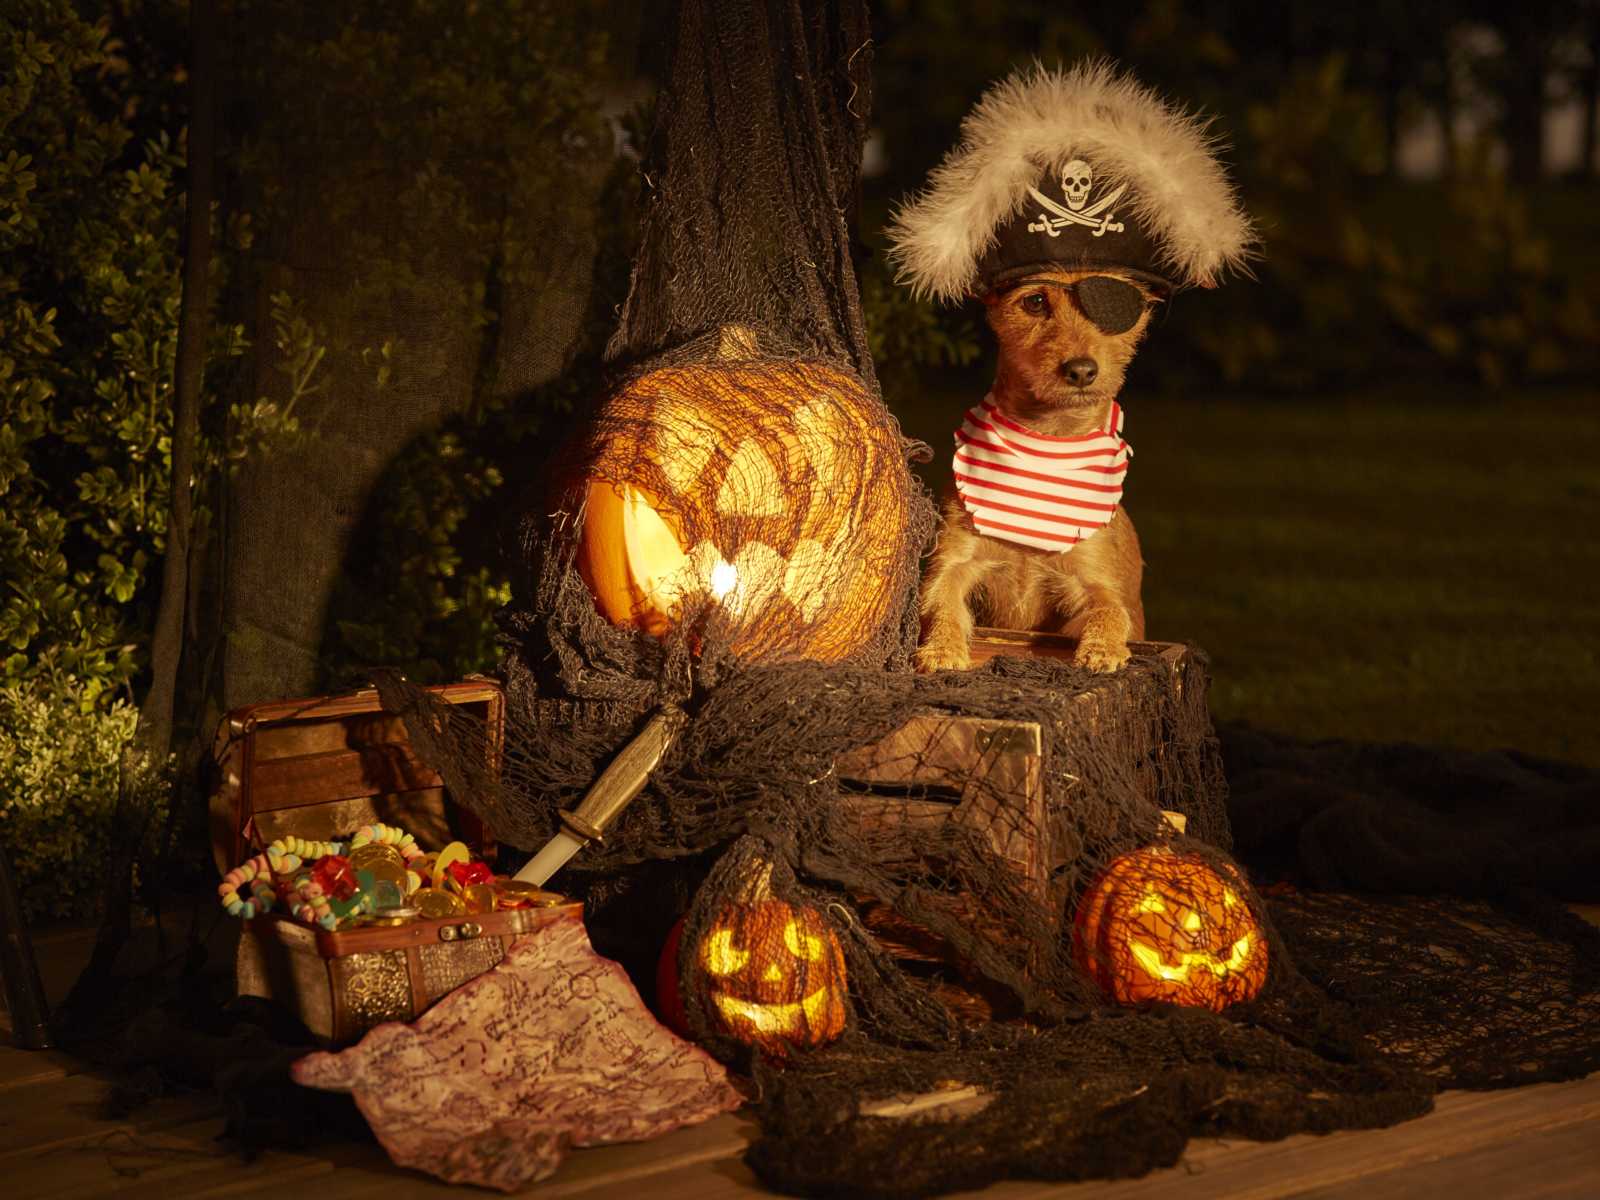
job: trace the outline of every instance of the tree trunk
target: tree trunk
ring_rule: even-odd
[[[215,125],[213,95],[216,35],[213,0],[191,0],[190,111],[187,156],[187,189],[183,287],[175,365],[170,504],[160,595],[151,646],[152,678],[140,709],[135,735],[123,751],[101,925],[90,961],[68,1000],[69,1010],[79,1001],[98,1003],[131,928],[133,864],[150,822],[148,780],[161,771],[171,750],[175,692],[183,652],[193,514],[191,485],[195,472],[197,436],[209,329],[210,300],[209,273],[212,255],[211,212],[215,190]]]
[[[1443,173],[1447,179],[1456,179],[1460,168],[1460,149],[1456,129],[1458,110],[1458,94],[1452,66],[1447,60],[1444,65],[1444,74],[1436,100],[1436,113],[1440,124],[1443,158]]]
[[[1384,173],[1391,180],[1399,175],[1399,149],[1401,137],[1402,93],[1405,82],[1404,65],[1398,52],[1391,50],[1385,56],[1382,77],[1382,114],[1384,141],[1383,164]]]
[[[1508,43],[1501,93],[1502,107],[1502,132],[1508,152],[1508,165],[1511,175],[1524,186],[1535,185],[1544,175],[1544,155],[1543,136],[1550,54],[1549,40],[1541,34],[1531,33],[1518,40],[1522,44]]]
[[[1600,163],[1597,159],[1597,139],[1597,126],[1600,122],[1600,12],[1592,16],[1588,39],[1589,63],[1583,75],[1580,91],[1584,107],[1582,130],[1582,142],[1579,172],[1584,179],[1593,180],[1600,176]]]

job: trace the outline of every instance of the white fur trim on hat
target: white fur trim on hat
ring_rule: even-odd
[[[977,264],[996,242],[996,230],[1023,209],[1028,190],[1045,170],[1056,171],[1077,156],[1093,161],[1097,176],[1132,187],[1132,214],[1154,243],[1162,271],[1180,286],[1214,287],[1228,269],[1247,274],[1258,239],[1215,152],[1219,142],[1207,133],[1208,121],[1174,106],[1106,62],[1092,62],[1062,72],[1037,65],[992,87],[962,122],[960,142],[930,174],[926,187],[895,211],[888,232],[896,278],[919,297],[955,303],[977,287]]]

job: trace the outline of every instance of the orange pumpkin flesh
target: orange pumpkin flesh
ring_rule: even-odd
[[[642,628],[657,638],[668,634],[677,616],[679,585],[688,562],[680,540],[661,512],[660,505],[642,490],[631,485],[617,486],[604,480],[591,480],[586,487],[585,532],[578,545],[577,567],[603,615],[615,625]],[[590,528],[607,534],[589,536]]]
[[[659,369],[634,381],[610,400],[599,415],[602,437],[583,488],[584,506],[577,550],[577,566],[601,613],[614,624],[663,636],[677,624],[690,604],[714,604],[733,621],[732,650],[744,657],[838,661],[866,647],[891,617],[909,520],[911,488],[898,438],[879,403],[854,376],[821,363],[711,363]]]
[[[1113,1001],[1128,1005],[1159,1001],[1223,1011],[1229,1005],[1253,999],[1265,984],[1270,956],[1264,933],[1240,893],[1239,881],[1228,879],[1200,857],[1155,847],[1132,851],[1115,859],[1087,890],[1080,904],[1074,930],[1074,951],[1078,963]]]

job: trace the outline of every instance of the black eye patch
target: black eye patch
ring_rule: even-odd
[[[1071,288],[1084,315],[1105,334],[1116,334],[1125,332],[1134,326],[1145,311],[1146,302],[1140,289],[1127,281],[1107,276],[1089,276],[1074,283]]]

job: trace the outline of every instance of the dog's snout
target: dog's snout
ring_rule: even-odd
[[[1059,368],[1061,375],[1074,386],[1087,387],[1094,382],[1098,374],[1098,365],[1094,359],[1087,357],[1076,357],[1062,362]]]

